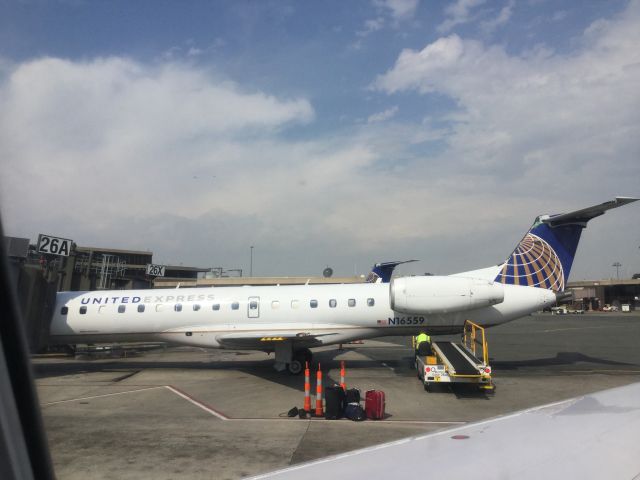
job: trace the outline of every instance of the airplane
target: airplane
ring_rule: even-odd
[[[384,336],[406,336],[424,332],[430,335],[460,333],[466,319],[485,327],[499,325],[553,305],[563,296],[581,234],[589,221],[611,209],[635,202],[638,198],[618,197],[611,201],[563,214],[537,216],[532,226],[505,261],[491,267],[444,276],[411,276],[387,278],[381,263],[377,280],[363,283],[279,286],[257,286],[65,292],[58,292],[50,329],[50,344],[65,344],[119,342],[160,342],[209,348],[257,350],[275,354],[275,370],[299,374],[313,357],[310,348]]]

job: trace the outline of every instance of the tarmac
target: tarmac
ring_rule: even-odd
[[[443,388],[431,393],[425,392],[413,368],[413,352],[407,337],[387,337],[354,345],[330,346],[314,350],[314,362],[321,362],[325,386],[339,381],[339,361],[345,360],[347,387],[385,390],[387,415],[383,421],[360,421],[287,418],[289,408],[303,406],[303,377],[276,373],[271,358],[264,353],[167,347],[146,350],[138,346],[92,355],[33,357],[38,393],[57,477],[61,479],[111,478],[160,479],[234,479],[267,472],[313,459],[456,426],[606,389],[640,381],[640,315],[610,313],[556,316],[545,314],[528,317],[487,330],[496,393],[487,395],[472,388]]]

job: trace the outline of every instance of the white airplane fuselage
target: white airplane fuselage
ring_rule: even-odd
[[[263,350],[270,351],[278,341],[288,340],[305,347],[331,344],[389,335],[408,335],[423,331],[433,334],[461,332],[465,320],[469,319],[483,326],[493,326],[521,317],[556,303],[556,295],[550,290],[526,286],[500,285],[504,290],[504,300],[497,305],[448,313],[407,315],[392,311],[390,305],[389,284],[383,283],[277,286],[259,286],[78,292],[59,293],[50,330],[52,343],[84,343],[146,341],[161,341],[203,347]]]

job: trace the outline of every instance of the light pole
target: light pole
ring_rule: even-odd
[[[253,253],[254,245],[250,246],[250,277],[254,276],[253,275],[252,267],[253,263]]]
[[[611,265],[616,268],[616,277],[619,281],[619,268],[623,265],[619,262],[616,262]]]

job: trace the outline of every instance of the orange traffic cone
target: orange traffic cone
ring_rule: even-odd
[[[305,374],[304,393],[304,406],[303,408],[305,412],[311,412],[311,408],[310,389],[311,389],[310,382],[310,372],[308,362],[305,362],[305,369],[304,376]]]
[[[318,364],[317,376],[316,395],[316,405],[315,414],[318,418],[324,416],[323,408],[322,385],[322,374],[320,364]]]

